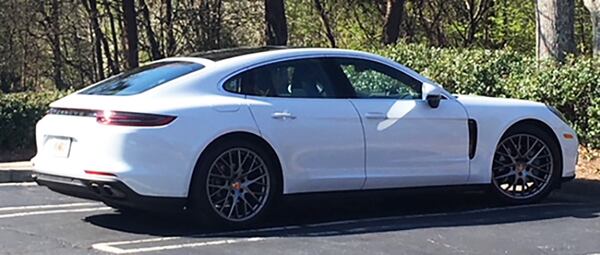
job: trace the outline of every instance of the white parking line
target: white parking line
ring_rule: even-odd
[[[0,207],[0,212],[7,211],[27,210],[46,209],[64,208],[73,207],[99,206],[103,204],[101,203],[72,203],[68,204],[64,204],[46,205],[38,205],[22,206],[4,207]]]
[[[92,207],[92,208],[70,209],[54,210],[38,211],[26,212],[16,213],[4,214],[0,214],[0,219],[27,216],[38,215],[53,214],[70,213],[89,212],[100,211],[111,210],[114,208],[106,207]]]
[[[106,243],[101,243],[92,245],[93,248],[97,250],[115,254],[124,254],[137,253],[158,251],[171,250],[185,248],[230,244],[241,243],[256,242],[265,240],[268,238],[255,237],[249,238],[231,239],[217,240],[211,241],[180,244],[160,246],[146,247],[141,248],[125,249],[114,247],[116,245],[122,245],[142,243],[151,242],[157,242],[161,241],[178,239],[178,237],[173,237],[169,238],[161,238],[141,240],[131,241],[118,242]]]
[[[0,183],[0,187],[11,187],[28,186],[37,186],[38,184],[34,182],[21,182],[17,183]]]
[[[97,250],[115,254],[137,253],[185,248],[206,246],[211,245],[222,245],[242,242],[261,241],[267,239],[274,239],[280,237],[271,237],[267,238],[253,237],[241,239],[231,239],[212,241],[190,243],[175,245],[170,245],[146,247],[131,249],[123,249],[114,246],[147,243],[152,243],[176,240],[186,237],[192,238],[211,237],[239,234],[248,234],[271,231],[277,231],[321,227],[345,224],[374,222],[374,221],[397,220],[456,215],[465,215],[477,213],[493,212],[514,209],[534,208],[546,206],[569,205],[575,205],[580,203],[558,203],[553,203],[522,205],[503,207],[477,209],[458,212],[423,214],[384,217],[339,221],[311,224],[264,228],[252,230],[244,230],[221,232],[187,236],[180,236],[160,238],[143,239],[128,241],[119,241],[93,244],[92,247]],[[345,233],[343,234],[358,233],[369,230],[361,227],[339,232],[333,231],[311,232],[315,235],[323,235]]]

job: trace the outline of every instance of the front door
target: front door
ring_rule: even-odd
[[[361,117],[365,133],[367,179],[365,189],[417,186],[460,184],[466,182],[469,172],[467,114],[462,105],[454,99],[443,99],[438,109],[431,108],[426,101],[421,99],[421,82],[397,69],[381,63],[365,60],[341,58],[332,61],[344,74],[356,92],[355,98],[351,100]]]

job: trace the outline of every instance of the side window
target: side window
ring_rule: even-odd
[[[421,82],[407,75],[400,71],[382,64],[366,60],[350,59],[337,59],[337,63],[340,67],[356,92],[356,97],[361,98],[383,98],[406,99],[421,99]]]
[[[224,89],[231,92],[257,96],[276,97],[309,98],[336,98],[335,89],[324,69],[323,65],[319,59],[303,59],[299,60],[285,61],[256,68],[245,72],[225,82]]]
[[[239,93],[243,92],[241,90],[242,86],[241,85],[241,80],[242,82],[241,76],[237,76],[225,82],[224,86],[223,86],[225,90],[231,92],[235,93]]]

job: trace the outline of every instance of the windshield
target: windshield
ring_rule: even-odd
[[[163,84],[167,82],[195,71],[202,69],[204,66],[200,64],[192,62],[174,61],[169,62],[165,61],[142,66],[110,78],[80,92],[80,94],[93,95],[133,95],[138,94]]]

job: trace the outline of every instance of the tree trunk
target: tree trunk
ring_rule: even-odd
[[[172,56],[175,54],[176,50],[176,43],[174,35],[173,26],[173,9],[172,0],[166,0],[166,14],[167,44],[166,55],[168,56]]]
[[[111,71],[111,73],[115,74],[118,73],[115,62],[114,61],[110,53],[110,47],[107,39],[100,26],[101,21],[97,19],[99,16],[97,6],[97,1],[95,0],[90,0],[90,4],[94,7],[92,7],[92,11],[96,13],[97,33],[101,41],[105,56],[107,60],[108,65]]]
[[[332,48],[336,48],[336,44],[335,37],[332,30],[329,19],[326,13],[320,0],[314,0],[314,6],[321,18],[323,24],[326,30],[326,35],[329,41]]]
[[[139,66],[138,45],[138,37],[137,22],[136,15],[135,4],[134,0],[124,0],[122,3],[124,19],[124,28],[126,36],[127,46],[127,58],[128,68],[135,68]]]
[[[404,6],[405,0],[387,0],[386,12],[385,17],[383,29],[383,43],[387,45],[396,43],[399,37],[400,30],[400,26],[404,10]]]
[[[151,19],[149,9],[145,1],[144,0],[140,0],[141,10],[145,23],[146,33],[150,46],[151,56],[152,60],[157,60],[162,58],[162,55],[160,50],[160,46],[156,38],[156,35],[152,27]]]
[[[593,52],[594,56],[600,56],[600,0],[584,0],[584,4],[590,13],[592,22],[593,36]]]
[[[111,5],[110,5],[108,0],[104,0],[103,5],[104,3],[105,10],[109,18],[110,25],[111,31],[111,38],[113,42],[113,51],[114,69],[112,70],[113,74],[115,74],[119,73],[119,52],[118,43],[115,26],[115,19],[112,12]]]
[[[537,0],[536,8],[537,38],[536,42],[537,46],[537,56],[539,60],[552,59],[563,62],[567,54],[576,52],[576,47],[574,33],[574,16],[575,4],[574,0]]]
[[[265,0],[265,16],[266,28],[265,32],[267,45],[286,45],[288,38],[287,22],[285,12],[284,0]]]
[[[95,48],[98,67],[98,74],[100,79],[104,79],[105,77],[102,53],[103,50],[109,66],[112,73],[116,73],[115,65],[111,56],[109,47],[108,42],[101,28],[100,29],[99,15],[97,7],[97,0],[89,0],[89,6],[86,0],[83,0],[85,6],[90,16],[90,20],[95,38]]]
[[[59,22],[61,5],[59,0],[53,0],[51,6],[50,25],[50,39],[52,47],[53,59],[52,63],[53,69],[53,79],[57,88],[62,90],[67,88],[62,76],[62,65],[63,67],[62,58],[61,42],[60,33],[60,26]]]
[[[488,19],[490,10],[493,10],[493,1],[489,0],[483,0],[475,1],[476,0],[464,1],[464,7],[468,24],[467,32],[463,39],[465,39],[463,44],[465,48],[476,42],[476,35],[479,30],[480,23],[484,23]]]

